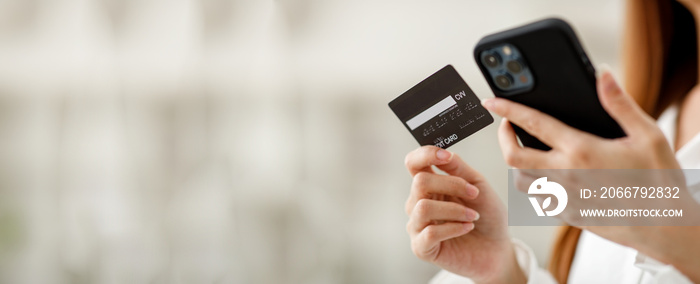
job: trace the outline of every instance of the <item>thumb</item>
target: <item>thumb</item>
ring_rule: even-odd
[[[597,89],[599,97],[603,107],[609,114],[621,127],[628,136],[638,133],[647,129],[654,124],[653,120],[639,107],[632,97],[625,93],[615,80],[610,71],[604,71],[597,81]]]

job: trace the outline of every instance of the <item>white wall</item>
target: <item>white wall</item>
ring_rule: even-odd
[[[529,1],[267,0],[58,0],[0,0],[0,283],[423,283],[438,269],[415,258],[410,251],[403,208],[411,180],[403,167],[403,156],[418,145],[389,110],[386,103],[446,64],[453,64],[480,97],[492,96],[472,58],[472,48],[482,35],[551,15],[565,17],[576,27],[593,61],[617,66],[623,6],[619,0],[572,1],[538,0]],[[496,144],[496,123],[452,148],[489,178],[505,200],[506,168]],[[534,247],[541,264],[546,264],[553,227],[512,227],[511,232]]]

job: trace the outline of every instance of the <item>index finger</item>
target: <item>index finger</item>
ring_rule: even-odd
[[[413,177],[420,172],[426,172],[433,173],[431,166],[434,165],[443,171],[450,175],[461,177],[470,183],[476,184],[484,181],[483,176],[477,171],[462,160],[458,155],[435,146],[423,146],[407,154],[405,161],[407,168]]]
[[[507,119],[522,128],[527,132],[553,148],[564,148],[570,145],[578,145],[581,143],[571,143],[578,142],[583,139],[590,139],[594,137],[589,134],[569,126],[555,118],[535,109],[529,107],[506,99],[496,98],[492,98],[483,101],[484,107]]]
[[[406,167],[412,176],[414,176],[420,172],[433,172],[431,166],[434,165],[441,165],[449,163],[453,154],[450,152],[435,146],[423,146],[408,153],[405,159],[405,163]]]

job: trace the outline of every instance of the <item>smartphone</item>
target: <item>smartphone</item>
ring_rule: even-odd
[[[606,138],[615,138],[624,137],[625,133],[616,122],[604,109],[599,101],[596,89],[596,72],[571,26],[563,20],[555,18],[549,18],[483,37],[477,44],[474,50],[474,57],[483,75],[496,96],[520,103],[539,110],[575,128]],[[550,150],[548,146],[513,124],[516,133],[524,146],[544,150]]]

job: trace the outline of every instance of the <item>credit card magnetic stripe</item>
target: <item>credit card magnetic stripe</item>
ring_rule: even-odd
[[[448,96],[434,105],[422,112],[416,116],[406,121],[406,125],[408,126],[410,130],[413,130],[444,111],[457,104],[457,103],[452,96]]]

